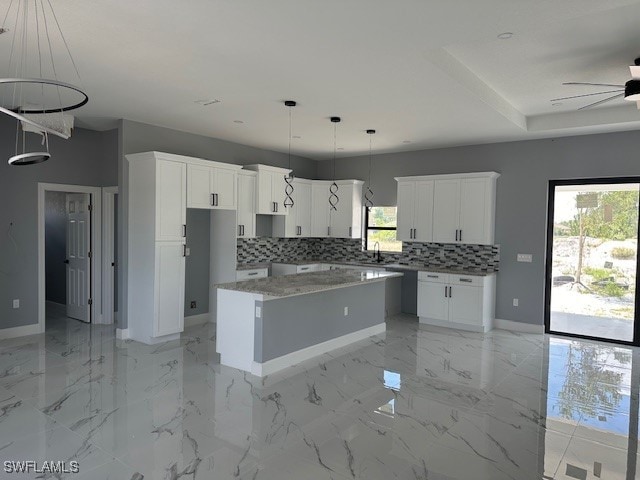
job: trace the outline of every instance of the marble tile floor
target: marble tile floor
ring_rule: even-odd
[[[388,319],[387,332],[262,379],[220,365],[215,349],[215,325],[205,324],[187,328],[181,340],[153,346],[115,339],[113,326],[92,326],[62,317],[49,317],[45,334],[0,342],[0,479],[54,478],[134,480],[147,479],[296,479],[431,479],[640,479],[638,443],[638,392],[640,360],[638,349],[550,336],[496,330],[484,335],[417,325],[416,318],[402,315]],[[4,461],[78,461],[80,470],[77,474],[3,474]]]

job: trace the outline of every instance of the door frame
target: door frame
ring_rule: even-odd
[[[113,305],[115,293],[114,286],[114,269],[112,265],[114,261],[115,243],[114,235],[115,229],[115,195],[119,194],[118,186],[102,187],[102,211],[103,227],[102,231],[103,239],[102,244],[103,248],[102,255],[102,319],[100,323],[105,324],[113,324],[116,319],[117,310],[108,306]]]
[[[91,308],[91,323],[102,323],[101,307],[102,303],[102,261],[102,191],[100,187],[38,182],[38,223],[37,227],[38,237],[38,327],[40,334],[45,331],[46,304],[45,259],[45,193],[49,191],[75,193],[86,193],[91,195],[91,250],[92,254],[90,262],[91,270],[90,278],[92,303]]]
[[[553,221],[555,205],[555,186],[575,185],[640,183],[640,177],[634,176],[626,176],[624,177],[605,177],[572,179],[550,180],[548,186],[547,224],[545,266],[544,311],[544,321],[545,333],[559,335],[572,338],[579,338],[632,346],[640,346],[640,314],[639,310],[640,304],[639,299],[640,291],[640,254],[636,253],[636,291],[634,309],[633,341],[628,341],[555,331],[551,330],[550,321],[550,311],[552,279],[553,239]],[[640,211],[637,234],[640,241]]]

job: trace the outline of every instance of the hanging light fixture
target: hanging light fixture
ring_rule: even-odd
[[[11,47],[8,64],[5,68],[6,77],[0,79],[0,112],[12,117],[17,121],[16,132],[15,154],[8,160],[10,165],[27,165],[41,162],[50,158],[48,135],[52,134],[68,140],[70,136],[74,118],[64,113],[79,108],[88,102],[88,96],[79,87],[63,81],[59,77],[61,65],[56,63],[67,57],[79,81],[79,73],[50,0],[12,0],[5,14],[0,31],[0,35],[5,34],[12,30]],[[34,152],[27,152],[27,133],[38,133],[42,135],[42,145],[46,151]],[[67,55],[53,52],[58,49],[66,51]]]
[[[368,183],[364,195],[364,204],[369,212],[373,206],[373,200],[374,193],[371,187],[372,167],[372,135],[376,133],[376,131],[372,129],[365,130],[369,137],[369,168]]]
[[[288,141],[289,139],[288,148],[288,167],[290,171],[289,174],[284,177],[286,185],[285,188],[285,197],[284,204],[285,208],[290,208],[294,206],[294,201],[292,195],[294,191],[293,181],[294,177],[291,162],[291,152],[292,130],[292,108],[296,106],[296,102],[291,100],[287,100],[283,103],[289,108],[289,132]]]
[[[337,136],[337,124],[341,121],[341,117],[334,116],[330,117],[330,121],[334,124],[334,137],[333,160],[333,182],[329,188],[330,195],[329,196],[329,203],[330,209],[336,211],[339,200],[338,193],[339,188],[336,182],[336,158],[337,142],[336,144]]]

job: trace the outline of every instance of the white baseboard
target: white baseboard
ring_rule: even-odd
[[[385,332],[387,324],[383,323],[371,327],[354,332],[299,350],[265,362],[263,363],[253,362],[251,374],[261,377],[267,376],[291,366],[320,355],[328,351],[343,347],[353,343]]]
[[[483,325],[474,325],[455,322],[450,321],[446,320],[446,321],[425,317],[419,317],[419,323],[427,325],[431,325],[435,326],[455,329],[467,331],[478,332],[486,333],[489,329],[489,328]]]
[[[544,325],[538,325],[501,319],[494,319],[494,328],[506,330],[516,331],[526,333],[531,333],[544,334]]]
[[[201,324],[210,322],[210,313],[203,313],[205,314],[200,314],[184,317],[184,326],[187,327]]]
[[[116,338],[118,339],[125,340],[130,338],[129,335],[129,329],[123,329],[117,328],[116,331]]]
[[[14,327],[4,329],[0,329],[0,339],[6,339],[19,337],[38,334],[42,333],[42,332],[38,323],[24,326]]]

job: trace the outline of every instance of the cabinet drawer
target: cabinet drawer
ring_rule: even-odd
[[[247,280],[251,279],[264,278],[268,277],[268,268],[257,268],[259,269],[242,270],[236,271],[236,281],[240,281]]]
[[[448,274],[439,273],[423,271],[418,271],[418,280],[423,281],[435,283],[449,283],[450,275]]]
[[[449,276],[449,283],[453,285],[459,285],[476,286],[481,287],[484,283],[484,277],[480,276],[451,274]]]
[[[310,264],[306,265],[298,265],[296,269],[297,274],[298,273],[304,273],[320,271],[321,267],[319,264]]]

